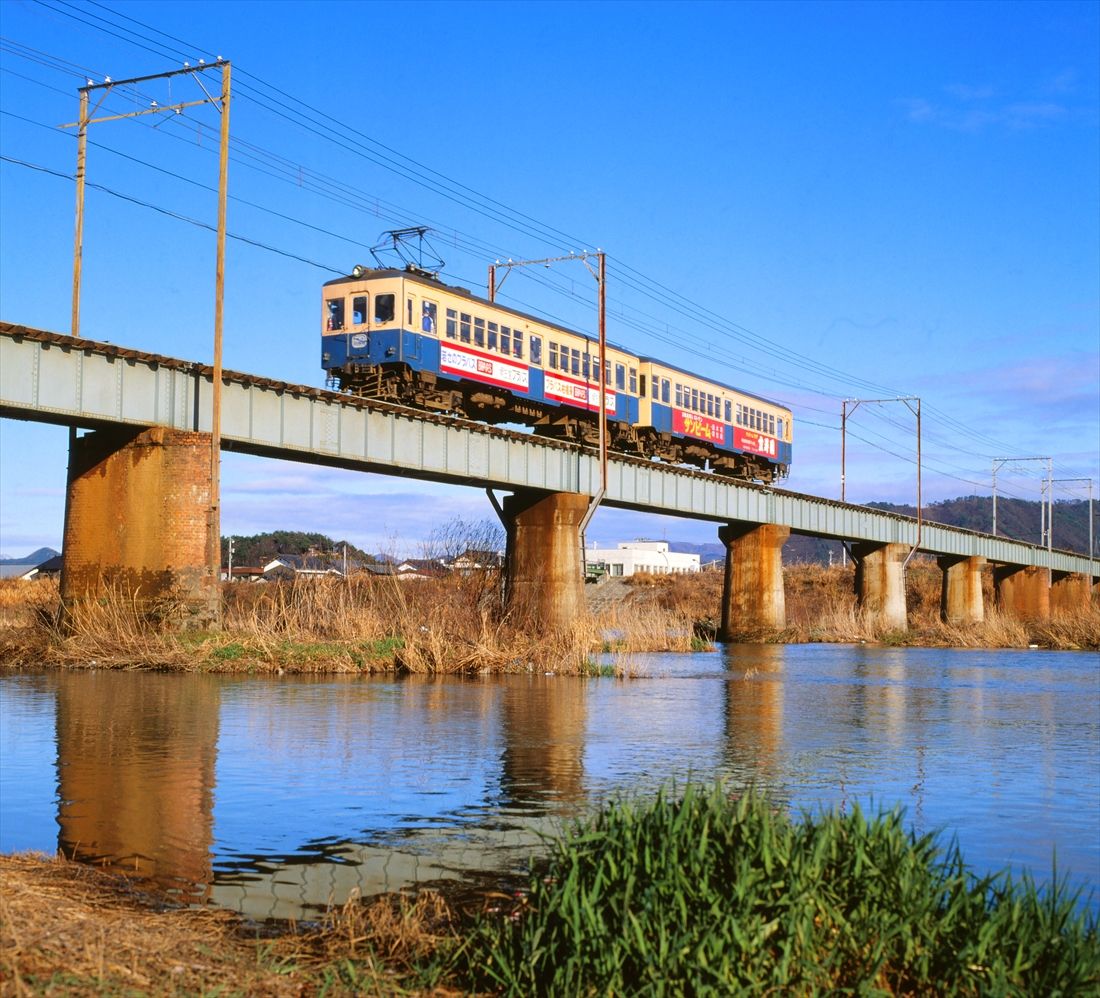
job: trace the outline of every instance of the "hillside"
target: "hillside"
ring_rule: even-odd
[[[989,533],[992,526],[992,498],[987,496],[968,496],[930,504],[924,507],[924,519],[931,521]],[[1086,500],[1055,501],[1053,517],[1053,547],[1088,554],[1089,505]],[[1011,538],[1036,543],[1040,542],[1041,512],[1039,502],[1005,498],[997,498],[997,534]],[[830,564],[830,554],[834,561],[839,561],[841,549],[839,542],[818,538],[791,535],[784,548],[784,561],[789,564],[800,563]],[[702,563],[724,559],[724,549],[717,539],[714,543],[699,544],[672,541],[669,548],[674,551],[699,554]],[[915,507],[880,502],[866,504],[873,508],[908,516],[915,516]]]
[[[265,564],[282,555],[309,556],[321,564],[337,565],[342,562],[345,544],[348,558],[358,563],[373,563],[377,560],[350,542],[337,541],[319,533],[280,530],[251,536],[233,536],[233,563],[237,566],[257,566]],[[228,564],[228,536],[221,539],[222,565]]]

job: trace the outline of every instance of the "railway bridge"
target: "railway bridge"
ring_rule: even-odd
[[[217,517],[212,515],[210,458],[213,381],[210,366],[0,322],[0,416],[85,428],[89,432],[71,439],[67,488],[62,593],[66,601],[86,597],[112,582],[148,597],[182,593],[201,617],[217,613],[217,581],[206,552],[217,541]],[[486,489],[507,530],[506,598],[546,628],[566,627],[583,608],[582,519],[601,483],[599,455],[574,444],[225,370],[221,398],[221,447],[225,450]],[[696,470],[616,455],[609,460],[605,505],[712,521],[727,550],[721,636],[755,633],[785,626],[781,549],[791,532],[840,540],[852,545],[859,602],[897,630],[906,626],[904,566],[911,549],[936,556],[943,574],[941,613],[951,622],[981,621],[984,611],[980,571],[992,565],[997,602],[1009,613],[1038,619],[1094,599],[1098,564],[1075,554],[863,507],[734,480]]]

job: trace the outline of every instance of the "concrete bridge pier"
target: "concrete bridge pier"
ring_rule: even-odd
[[[972,623],[981,623],[984,619],[984,608],[981,571],[987,561],[983,557],[941,556],[936,560],[942,572],[941,607],[941,619],[946,623],[958,625]]]
[[[726,548],[725,571],[719,639],[725,642],[747,637],[758,637],[765,632],[783,629],[786,625],[784,587],[781,550],[790,533],[790,527],[776,525],[735,522],[719,528],[719,537]]]
[[[892,543],[861,542],[852,544],[852,555],[856,562],[855,579],[856,594],[860,607],[878,618],[882,625],[895,630],[907,630],[907,614],[904,578],[904,563],[909,551],[907,545]]]
[[[148,429],[121,427],[95,431],[73,439],[69,460],[61,582],[62,605],[72,611],[84,600],[96,598],[112,590],[175,626],[209,626],[217,623],[220,615],[220,586],[209,566],[208,539],[217,526],[211,522],[210,434],[155,427]]]
[[[1050,609],[1052,613],[1070,613],[1083,611],[1090,606],[1092,595],[1091,580],[1088,575],[1081,573],[1053,572],[1050,590]]]
[[[1003,612],[1019,619],[1047,620],[1050,616],[1051,602],[1050,574],[1048,569],[1036,566],[1001,565],[994,569],[995,602]]]
[[[572,628],[585,611],[584,582],[580,534],[580,527],[591,497],[578,493],[548,493],[523,490],[505,498],[502,505],[503,518],[507,539],[505,573],[505,607],[508,612],[537,633],[550,633]]]

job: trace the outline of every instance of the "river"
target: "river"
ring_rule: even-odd
[[[731,646],[712,652],[638,658],[636,679],[578,679],[547,675],[461,678],[246,677],[91,671],[10,674],[0,680],[0,851],[53,850],[155,880],[185,900],[218,904],[256,918],[308,917],[330,902],[428,883],[479,884],[525,868],[548,832],[614,794],[647,794],[671,780],[724,778],[733,791],[754,783],[790,809],[901,807],[914,828],[957,837],[967,862],[980,873],[1009,868],[1049,881],[1053,864],[1087,893],[1100,887],[1100,666],[1093,654],[1043,651],[973,651],[833,645]]]

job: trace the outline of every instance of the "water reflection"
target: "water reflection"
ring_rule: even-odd
[[[616,793],[649,793],[672,778],[724,779],[737,786],[756,784],[792,807],[900,804],[920,830],[956,832],[969,862],[982,870],[1014,864],[1047,879],[1052,848],[1079,885],[1100,885],[1100,708],[1095,661],[1088,655],[841,647],[731,646],[713,654],[661,656],[647,664],[651,677],[626,682],[538,676],[470,679],[360,678],[263,679],[94,672],[0,679],[0,849],[59,846],[66,854],[158,880],[193,900],[207,899],[257,917],[299,917],[348,897],[522,869],[550,829]]]
[[[206,678],[144,674],[120,684],[108,673],[81,674],[62,672],[56,685],[59,851],[70,858],[97,862],[111,869],[160,882],[182,892],[190,900],[201,900],[212,878],[213,795],[218,734],[219,684]]]

